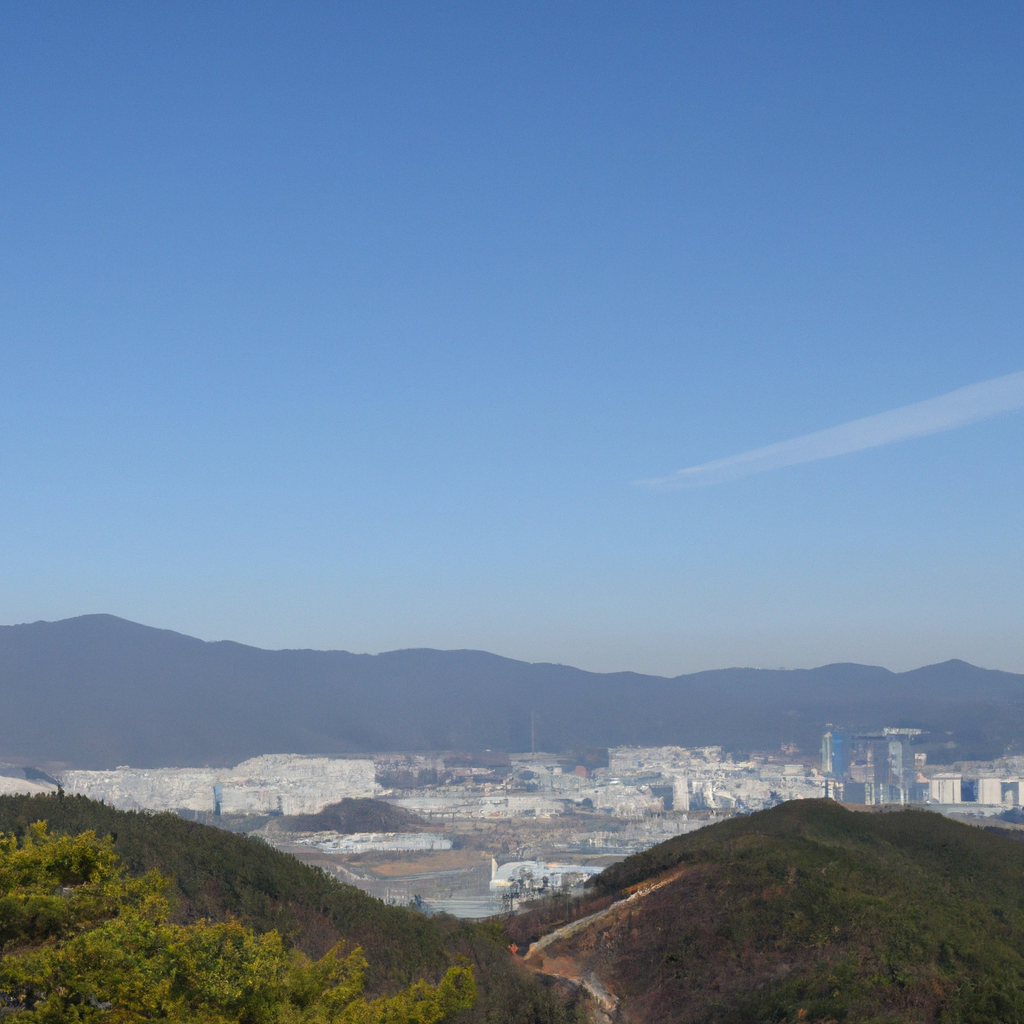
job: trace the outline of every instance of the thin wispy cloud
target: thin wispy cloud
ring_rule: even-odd
[[[938,397],[904,406],[727,458],[681,469],[667,476],[637,482],[657,489],[674,489],[709,485],[783,467],[824,459],[953,429],[1024,407],[1024,370],[963,388]]]

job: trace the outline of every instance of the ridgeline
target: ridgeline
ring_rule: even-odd
[[[820,1021],[986,1024],[1024,1020],[1024,844],[917,809],[890,813],[853,812],[831,801],[796,801],[681,836],[613,866],[596,878],[590,898],[564,905],[561,920],[547,907],[508,922],[509,931],[522,947],[574,919],[597,914],[547,941],[526,960],[537,970],[598,985],[625,1020],[663,1024]]]
[[[105,615],[89,615],[67,620],[0,627],[0,755],[29,763],[57,762],[79,768],[225,766],[271,751],[323,754],[401,750],[529,750],[534,739],[539,749],[562,751],[622,745],[720,745],[729,750],[778,750],[781,742],[816,751],[824,722],[869,726],[912,724],[942,737],[940,742],[924,747],[930,763],[998,757],[1010,750],[1024,750],[1024,676],[986,670],[955,661],[898,674],[880,667],[840,664],[805,670],[722,669],[669,679],[627,672],[593,673],[562,665],[530,664],[478,651],[403,650],[370,656],[337,651],[269,651],[230,642],[208,642]]]
[[[339,802],[326,806],[317,814],[286,815],[269,819],[276,830],[287,832],[336,832],[342,834],[377,832],[418,832],[428,827],[425,821],[406,809],[392,805],[383,800],[345,798]]]

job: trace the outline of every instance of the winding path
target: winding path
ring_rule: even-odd
[[[686,868],[678,868],[660,877],[656,881],[638,886],[630,895],[595,913],[586,916],[555,929],[531,944],[523,961],[538,972],[561,978],[582,987],[595,1000],[605,1020],[612,1020],[608,1015],[615,1012],[618,1006],[618,999],[609,991],[596,972],[583,972],[571,957],[563,955],[547,962],[529,963],[532,957],[551,944],[568,937],[594,922],[610,916],[633,902],[640,900],[681,876]]]

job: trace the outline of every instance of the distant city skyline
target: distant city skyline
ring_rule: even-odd
[[[411,647],[476,648],[519,659],[670,675],[726,666],[809,667],[850,660],[900,671],[957,657],[981,666],[1024,672],[1024,416],[1016,402],[1023,366],[1024,9],[1017,5],[899,4],[381,5],[139,6],[89,3],[8,5],[0,13],[0,470],[0,623],[105,613],[199,637],[261,646],[377,652]]]

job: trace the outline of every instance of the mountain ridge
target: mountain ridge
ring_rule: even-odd
[[[847,661],[829,662],[809,668],[772,669],[759,666],[735,665],[668,676],[625,669],[604,672],[579,668],[564,662],[528,661],[476,648],[443,648],[421,647],[397,648],[376,653],[351,651],[341,648],[287,647],[265,648],[227,638],[207,640],[174,630],[152,626],[109,613],[85,613],[58,620],[35,620],[31,622],[0,624],[0,636],[4,631],[40,627],[63,626],[71,623],[112,622],[142,631],[163,634],[208,647],[222,645],[268,654],[312,654],[341,655],[353,658],[369,659],[396,655],[425,653],[442,655],[453,654],[467,654],[482,655],[502,662],[577,671],[596,676],[626,675],[663,680],[675,680],[730,672],[793,673],[808,673],[847,668],[883,673],[893,677],[901,677],[949,666],[963,667],[975,672],[1000,674],[1024,679],[1024,674],[978,666],[959,658],[953,658],[900,672],[878,665]]]
[[[0,698],[6,713],[0,725],[0,757],[19,757],[91,767],[232,764],[264,752],[353,754],[380,750],[529,749],[531,717],[536,725],[538,748],[560,750],[619,745],[720,745],[730,750],[776,750],[785,742],[813,751],[823,725],[832,722],[857,726],[910,725],[953,733],[959,750],[992,755],[1024,743],[1024,727],[1004,709],[1024,705],[1024,676],[954,660],[905,672],[841,662],[810,669],[726,668],[668,677],[632,672],[594,673],[561,664],[525,662],[484,651],[413,648],[373,654],[303,649],[267,650],[229,640],[208,641],[100,613],[63,620],[0,626]]]

